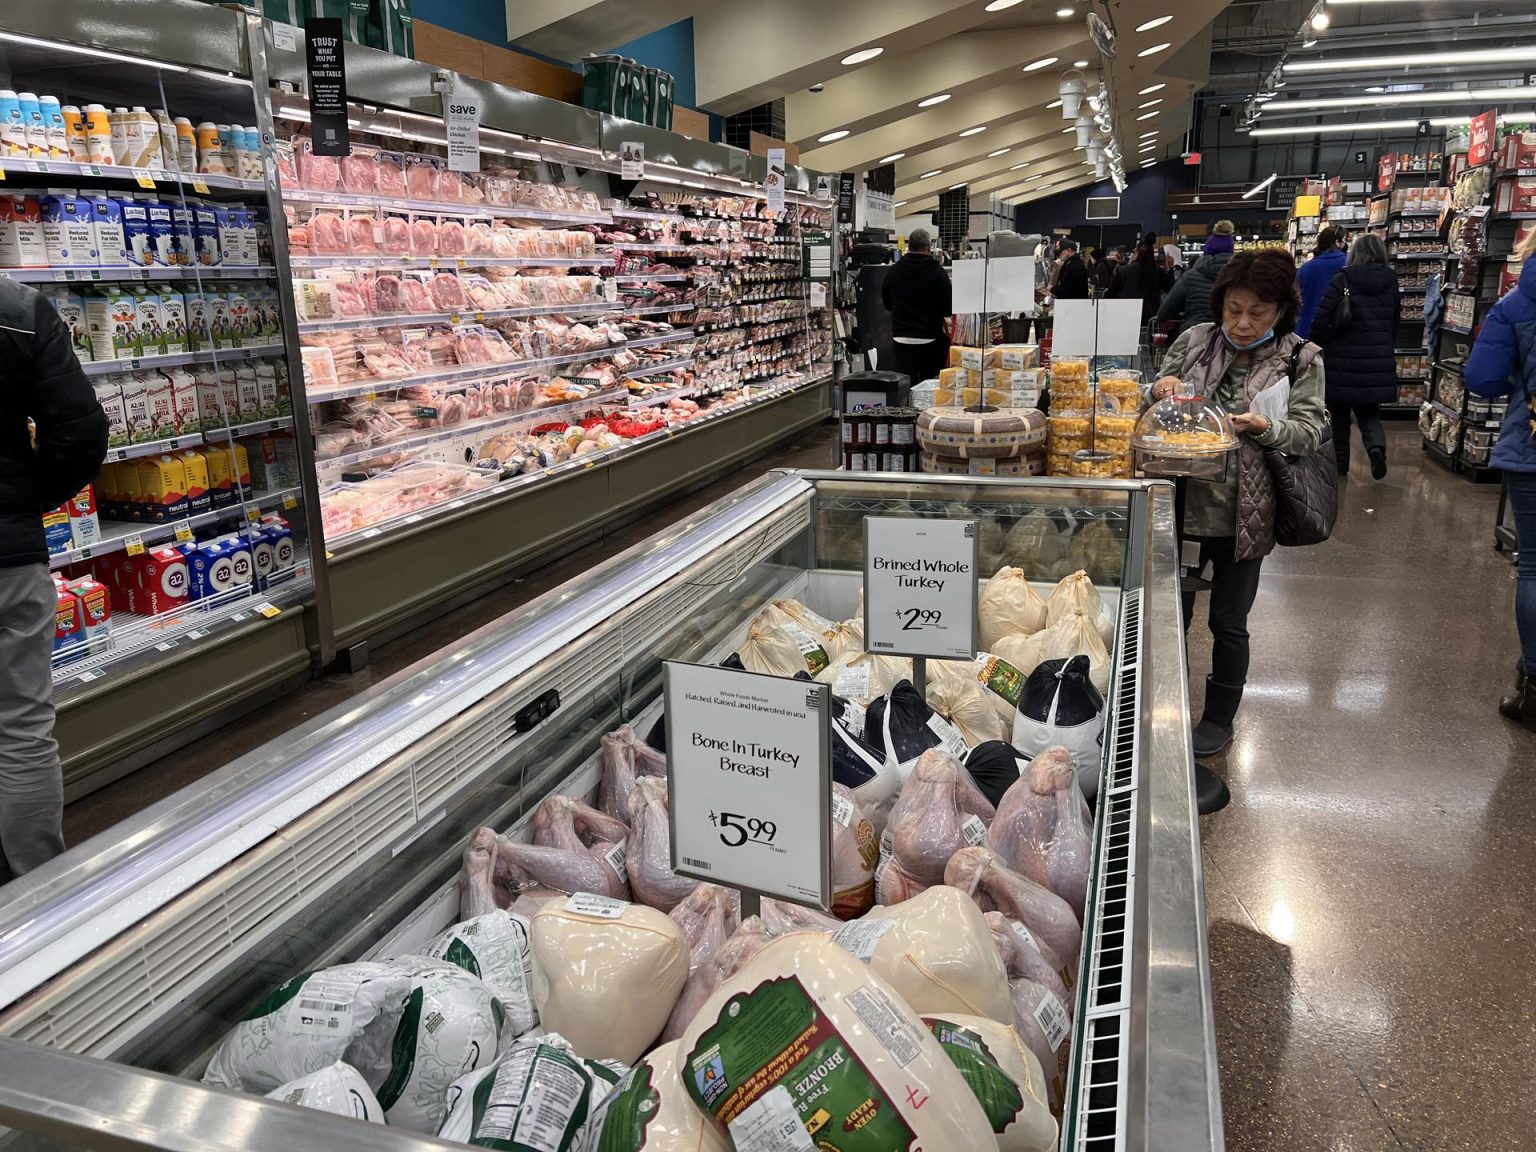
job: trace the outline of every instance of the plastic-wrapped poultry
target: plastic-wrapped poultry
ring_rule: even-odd
[[[983,914],[993,936],[993,941],[1010,979],[1027,978],[1050,990],[1071,1011],[1072,997],[1063,976],[1063,968],[1059,959],[1049,947],[1041,942],[1022,924],[995,910]]]
[[[944,870],[944,882],[971,894],[984,911],[1000,911],[1025,925],[1035,937],[1054,951],[1068,971],[1075,971],[1081,949],[1081,926],[1069,903],[1044,887],[1010,870],[995,853],[984,847],[967,847],[955,852]]]
[[[340,170],[336,158],[317,154],[313,150],[312,139],[307,135],[301,135],[294,138],[293,144],[298,168],[299,182],[306,191],[333,192],[337,190],[340,177]]]
[[[439,169],[435,158],[416,154],[407,154],[405,171],[407,197],[417,200],[437,200],[439,196]]]
[[[386,273],[378,276],[374,282],[374,298],[376,311],[381,314],[393,314],[402,310],[402,286],[400,276]]]
[[[599,788],[599,808],[610,816],[627,822],[630,811],[630,798],[639,777],[649,775],[665,777],[666,771],[666,756],[647,746],[630,725],[623,725],[602,738],[602,773]]]
[[[1109,656],[1101,630],[1096,621],[1083,612],[1072,610],[1035,635],[1022,637],[1014,636],[1001,640],[994,650],[1027,677],[1042,661],[1068,658],[1080,655],[1088,656],[1090,663],[1090,679],[1101,695],[1107,693],[1109,677]]]
[[[468,252],[474,255],[494,255],[494,230],[490,224],[482,221],[476,221],[469,226],[466,237]]]
[[[401,283],[402,301],[406,312],[418,314],[428,313],[434,311],[431,293],[427,285],[416,276],[402,277]]]
[[[459,877],[460,897],[459,921],[466,921],[497,910],[494,881],[497,841],[497,834],[493,828],[482,827],[473,834],[465,850]]]
[[[1004,723],[989,699],[990,693],[973,677],[939,674],[930,677],[925,702],[957,728],[968,746],[973,747],[988,741],[1008,739],[1012,731],[1011,723]]]
[[[771,937],[802,931],[823,932],[834,932],[842,927],[842,922],[823,912],[801,905],[765,897],[761,902],[761,919]]]
[[[905,781],[919,757],[929,749],[941,748],[954,757],[964,757],[969,749],[961,732],[932,709],[908,680],[901,680],[886,695],[871,702],[866,715],[866,729],[869,739],[894,762]]]
[[[376,150],[361,146],[354,146],[350,154],[340,159],[339,166],[340,183],[344,191],[354,194],[373,196],[377,191],[377,167]]]
[[[978,627],[982,649],[993,651],[997,642],[1008,636],[1020,636],[1033,634],[1048,625],[1047,606],[1036,593],[1022,569],[1015,567],[1006,567],[998,570],[982,589],[978,603]]]
[[[627,880],[624,870],[624,853],[629,831],[626,824],[590,806],[580,799],[560,794],[551,794],[541,803],[530,822],[532,842],[538,846],[585,852],[601,860],[610,872],[610,889],[616,884],[623,889],[620,898],[628,898]]]
[[[1004,796],[988,833],[987,844],[1010,868],[1064,898],[1080,919],[1084,909],[1092,855],[1091,822],[1078,782],[1078,775],[1069,751],[1059,746],[1048,748],[1036,756]]]
[[[1081,612],[1090,620],[1096,622],[1106,649],[1113,646],[1114,624],[1104,611],[1101,598],[1092,580],[1085,570],[1080,569],[1059,581],[1046,603],[1048,624],[1053,624],[1074,612]]]
[[[310,249],[317,254],[346,254],[348,250],[348,241],[346,224],[338,213],[331,212],[314,212],[309,222]]]
[[[1007,971],[1010,1001],[1019,1037],[1040,1063],[1050,1090],[1048,1098],[1053,1104],[1061,1100],[1072,1016],[1072,998],[1058,971],[1053,968],[1058,962],[1048,947],[1040,943],[1027,928],[996,911],[985,914],[997,949]]]
[[[363,214],[355,214],[350,217],[347,224],[347,237],[351,253],[356,254],[377,254],[380,250],[376,238],[377,220],[374,216]]]
[[[701,883],[668,914],[682,930],[689,946],[689,980],[661,1036],[662,1043],[678,1037],[719,979],[714,972],[714,956],[735,930],[739,921],[739,894],[712,884]]]
[[[440,223],[438,230],[438,250],[442,256],[456,256],[467,255],[469,248],[466,230],[463,224],[456,220],[445,220]]]
[[[667,785],[663,778],[647,776],[637,780],[629,798],[631,835],[626,848],[626,868],[632,892],[637,901],[668,913],[698,886],[698,881],[676,875],[670,867],[670,820],[667,807]]]
[[[832,805],[832,877],[834,894],[833,913],[840,919],[847,920],[857,918],[869,910],[875,899],[875,872],[879,857],[879,837],[873,824],[861,810],[852,791],[834,781]]]
[[[458,276],[452,273],[441,273],[433,277],[431,284],[431,291],[434,304],[442,311],[454,311],[465,307],[465,298]]]
[[[404,155],[398,151],[382,150],[377,154],[375,174],[377,194],[382,197],[402,198],[406,196],[406,184]]]
[[[891,813],[887,829],[891,856],[902,872],[924,888],[943,883],[946,865],[958,849],[983,842],[995,810],[957,759],[938,749],[931,749],[921,754]],[[889,903],[882,892],[880,902]]]
[[[411,254],[416,257],[437,255],[438,226],[434,220],[424,217],[419,217],[411,223]]]
[[[586,847],[572,833],[567,843],[557,847],[522,843],[506,837],[498,837],[495,878],[499,902],[509,904],[518,894],[532,887],[550,888],[564,893],[589,892],[618,899],[627,898],[627,888],[615,860],[605,859],[604,854]],[[616,846],[609,846],[608,852],[612,853]]]

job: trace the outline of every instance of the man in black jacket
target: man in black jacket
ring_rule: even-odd
[[[936,378],[948,360],[949,344],[944,325],[952,313],[952,288],[949,276],[931,252],[931,236],[925,229],[916,229],[909,235],[907,253],[887,272],[882,285],[883,302],[892,315],[892,333],[894,342],[895,370],[907,375],[912,385]]]
[[[51,658],[57,600],[41,518],[44,511],[60,507],[94,479],[106,455],[109,422],[74,354],[70,332],[49,302],[31,288],[0,277],[0,884],[39,866],[62,851],[62,773],[53,728]]]
[[[1087,299],[1089,295],[1089,275],[1087,267],[1078,250],[1077,242],[1069,238],[1062,241],[1060,262],[1050,293],[1057,299]]]

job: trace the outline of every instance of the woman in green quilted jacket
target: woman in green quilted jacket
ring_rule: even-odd
[[[1196,756],[1213,757],[1230,743],[1250,664],[1248,616],[1255,600],[1263,558],[1274,546],[1275,491],[1263,452],[1272,448],[1293,456],[1316,452],[1327,426],[1321,351],[1293,333],[1299,301],[1294,259],[1282,248],[1236,254],[1223,268],[1212,290],[1212,313],[1219,321],[1196,326],[1181,334],[1171,348],[1153,390],[1154,399],[1191,393],[1205,396],[1229,413],[1239,437],[1239,451],[1229,460],[1225,482],[1188,481],[1182,536],[1199,543],[1199,573],[1212,569],[1209,626],[1213,636],[1212,670],[1207,682],[1204,713],[1193,734]],[[1273,420],[1248,410],[1258,393],[1287,377],[1291,382],[1286,417]],[[1184,594],[1185,629],[1193,614],[1194,593]]]

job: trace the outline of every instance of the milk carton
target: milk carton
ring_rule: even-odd
[[[253,286],[253,299],[258,300],[261,323],[261,343],[266,344],[280,342],[282,338],[281,321],[281,297],[275,285],[267,284],[258,284]]]
[[[177,354],[191,351],[188,336],[188,322],[185,298],[177,288],[166,286],[158,290],[158,302],[163,330],[163,345],[167,353]]]
[[[181,267],[192,267],[196,261],[196,244],[193,227],[193,211],[191,206],[177,201],[172,201],[170,205],[176,257],[176,264]]]
[[[150,220],[149,205],[146,201],[133,197],[122,197],[118,201],[124,234],[124,240],[128,262],[136,267],[152,267],[161,262],[154,238]]]
[[[98,193],[90,196],[87,202],[91,209],[98,261],[101,266],[124,266],[130,263],[121,202],[117,200]]]
[[[49,555],[61,554],[70,550],[72,546],[72,534],[68,506],[63,505],[45,512],[42,516],[46,547]]]
[[[158,372],[144,373],[148,381],[147,400],[151,425],[151,440],[161,440],[175,438],[179,433],[176,416],[175,389],[171,380]]]
[[[188,601],[188,568],[185,556],[173,548],[161,548],[133,558],[133,582],[137,589],[137,605],[135,610],[146,615],[158,615],[177,610]]]
[[[200,425],[205,429],[215,429],[225,427],[227,409],[223,405],[223,390],[218,370],[212,366],[198,366],[193,371]],[[230,412],[230,422],[234,422],[236,414]]]
[[[97,378],[93,383],[93,390],[97,400],[101,405],[109,423],[109,447],[121,447],[130,443],[130,437],[126,411],[120,384],[115,376]]]
[[[44,232],[42,206],[34,196],[0,197],[0,266],[15,267],[48,265],[49,259]]]
[[[253,577],[257,590],[264,590],[269,586],[275,566],[275,538],[264,521],[261,525],[253,527],[249,537],[251,549]]]
[[[137,461],[126,461],[117,465],[115,476],[122,510],[129,521],[140,522],[147,520],[147,503]]]
[[[188,582],[189,599],[196,601],[216,596],[229,591],[236,586],[235,564],[221,540],[211,540],[187,548]]]
[[[111,599],[107,586],[89,576],[66,582],[66,588],[75,595],[80,604],[83,639],[92,653],[101,652],[110,647],[111,621]]]
[[[52,649],[56,655],[66,650],[70,651],[69,658],[76,658],[83,654],[84,625],[81,616],[80,602],[77,596],[61,584],[56,584],[56,626]]]
[[[192,253],[194,262],[201,267],[219,267],[224,261],[221,253],[225,251],[219,219],[221,210],[200,202],[192,205],[193,242]]]
[[[252,209],[253,226],[252,233],[256,247],[255,262],[259,265],[272,265],[273,255],[270,217],[264,209]]]
[[[239,418],[243,423],[262,418],[260,394],[254,365],[243,364],[236,367],[233,372],[236,387]]]
[[[99,360],[136,358],[141,354],[136,297],[129,289],[120,286],[102,285],[84,296],[84,309],[94,355]]]
[[[263,526],[273,542],[273,570],[271,583],[277,583],[293,577],[296,561],[296,553],[290,526],[281,517],[270,516],[263,519]]]
[[[164,370],[162,374],[171,382],[173,403],[178,433],[182,436],[202,431],[204,427],[200,414],[197,380],[188,369],[178,367]]]
[[[258,361],[253,365],[258,395],[258,411],[260,419],[274,419],[282,414],[281,395],[276,368],[271,361]]]
[[[153,264],[164,267],[176,267],[183,264],[182,256],[183,251],[175,229],[171,206],[157,200],[145,198],[139,201],[144,204],[147,215],[150,243],[153,254]]]
[[[195,351],[213,347],[208,293],[189,289],[183,293],[184,306],[186,311],[187,339],[188,349]]]
[[[85,298],[78,289],[57,284],[42,289],[70,333],[72,346],[78,360],[84,363],[91,362],[94,358],[92,341],[85,306]]]
[[[230,339],[234,347],[253,347],[263,343],[258,337],[259,320],[253,306],[248,285],[238,283],[230,285],[225,294]]]
[[[212,346],[215,350],[226,350],[235,347],[229,308],[229,297],[225,292],[215,289],[208,289],[203,293],[204,303],[208,318],[208,329],[211,334]]]
[[[300,469],[296,442],[291,435],[266,435],[242,441],[248,446],[252,480],[255,489],[269,492],[298,486],[300,482]]]
[[[163,320],[160,313],[159,293],[157,289],[137,286],[134,290],[136,320],[138,331],[138,343],[143,356],[163,355],[166,351]]]
[[[138,474],[145,505],[145,519],[155,523],[167,523],[186,518],[190,512],[185,465],[180,458],[168,454],[139,461]]]
[[[213,507],[210,485],[210,473],[207,458],[201,451],[189,449],[178,454],[185,471],[187,498],[191,517],[211,511]]]
[[[99,515],[94,488],[88,484],[65,505],[69,518],[72,544],[72,548],[84,548],[99,543],[102,537]]]
[[[254,560],[250,540],[240,535],[230,535],[220,539],[220,543],[231,560],[235,585],[249,587],[254,584]]]
[[[48,263],[58,266],[94,266],[99,262],[93,213],[89,202],[69,190],[49,190],[40,201],[43,219],[43,231]]]
[[[126,426],[130,443],[145,443],[156,439],[149,409],[149,377],[139,373],[125,373],[106,378],[118,383],[124,407]]]
[[[245,266],[248,262],[244,257],[246,244],[240,225],[240,210],[232,206],[220,206],[214,209],[216,220],[216,238],[222,254],[223,263],[227,266]]]

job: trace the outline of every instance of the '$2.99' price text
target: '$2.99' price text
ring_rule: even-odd
[[[922,609],[913,608],[898,610],[896,614],[903,622],[902,631],[917,630],[941,626],[943,613],[937,609]]]
[[[763,845],[776,852],[783,853],[784,849],[774,844],[777,828],[775,822],[752,818],[747,818],[735,813],[723,812],[717,814],[711,810],[709,820],[720,829],[720,841],[728,847],[738,847],[749,842]]]

